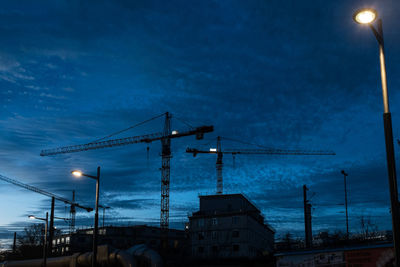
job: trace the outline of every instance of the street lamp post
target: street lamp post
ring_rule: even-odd
[[[378,17],[377,13],[374,9],[366,8],[358,10],[354,13],[353,18],[357,23],[368,25],[371,29],[378,42],[379,46],[380,69],[381,77],[382,89],[384,112],[383,116],[384,122],[384,128],[386,148],[388,175],[391,203],[392,225],[393,237],[395,256],[395,264],[399,265],[400,261],[400,224],[399,215],[398,194],[395,161],[393,140],[391,114],[389,108],[388,94],[385,63],[384,44],[383,32],[381,19],[377,20],[377,30],[372,24]]]
[[[82,173],[81,171],[75,170],[71,172],[74,176],[78,177],[83,176],[91,178],[96,180],[96,195],[95,214],[95,219],[93,235],[93,250],[92,263],[92,267],[95,267],[97,264],[97,247],[98,227],[98,213],[99,193],[100,173],[100,165],[97,169],[97,176],[94,176]]]
[[[47,263],[47,238],[48,220],[48,212],[46,212],[46,218],[40,218],[33,215],[31,215],[27,216],[31,219],[35,219],[45,221],[44,241],[43,248],[43,266],[46,267]]]
[[[345,200],[345,207],[346,223],[346,235],[347,241],[349,238],[349,230],[348,217],[348,213],[347,196],[347,183],[346,179],[348,175],[343,169],[341,172],[343,174],[344,178],[344,184]]]

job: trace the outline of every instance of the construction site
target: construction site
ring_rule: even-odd
[[[272,1],[127,1],[123,0],[85,1],[77,0],[36,2],[22,0],[4,3],[0,16],[3,45],[0,54],[0,207],[0,267],[111,266],[135,267],[257,267],[400,266],[400,213],[396,164],[400,146],[400,105],[400,94],[394,89],[389,101],[388,85],[398,87],[400,41],[394,12],[400,8],[396,1]]]

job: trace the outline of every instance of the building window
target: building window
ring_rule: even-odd
[[[204,251],[204,247],[200,246],[199,248],[198,246],[198,251],[199,253],[203,253]]]
[[[71,243],[70,242],[70,237],[69,236],[65,238],[66,245],[67,244]]]
[[[218,222],[217,218],[212,218],[212,225],[217,225],[218,223]]]
[[[232,232],[232,237],[234,238],[238,238],[239,236],[239,231],[235,230]]]
[[[237,216],[233,216],[232,219],[232,223],[235,224],[239,223],[239,217]]]
[[[203,240],[204,238],[204,232],[199,232],[198,237],[199,240]]]
[[[240,246],[236,244],[234,245],[233,246],[233,251],[236,252],[240,250]]]
[[[212,252],[214,253],[218,253],[218,246],[212,246]]]
[[[203,227],[204,225],[204,220],[203,219],[199,219],[198,221],[198,225],[199,227]]]
[[[212,239],[217,239],[217,233],[218,232],[214,231],[212,233]]]

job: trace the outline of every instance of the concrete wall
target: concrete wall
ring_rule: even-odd
[[[208,258],[212,257],[219,258],[231,258],[240,257],[253,258],[260,255],[266,251],[272,252],[274,239],[274,233],[254,218],[245,213],[232,215],[222,215],[206,217],[192,217],[190,220],[190,233],[192,248],[192,256],[199,258]]]

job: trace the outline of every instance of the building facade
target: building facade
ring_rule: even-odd
[[[152,249],[159,250],[161,243],[161,230],[159,227],[155,227],[143,225],[139,225],[135,226],[120,227],[108,226],[99,228],[98,235],[98,245],[110,245],[119,249],[127,249],[138,244],[145,244]],[[92,251],[93,228],[78,230],[75,232],[69,234],[65,234],[55,237],[52,241],[53,247],[52,251],[53,255],[70,255],[76,252],[85,252]],[[179,250],[187,245],[185,230],[168,229],[168,247],[170,248]]]
[[[191,242],[192,257],[201,259],[218,258],[222,259],[227,258],[255,258],[272,252],[273,248],[275,231],[268,225],[264,222],[264,218],[261,214],[260,210],[241,194],[223,194],[219,195],[214,195],[200,196],[200,210],[189,216],[189,234]]]

